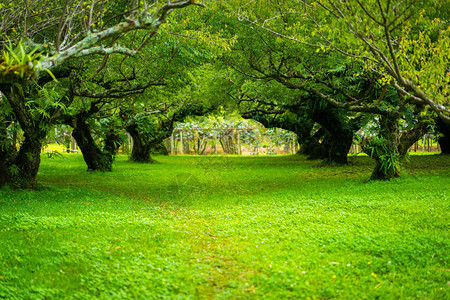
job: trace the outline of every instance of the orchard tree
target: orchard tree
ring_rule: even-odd
[[[121,127],[120,120],[117,119],[115,111],[119,109],[117,102],[112,102],[111,99],[98,99],[94,101],[89,101],[89,108],[87,109],[80,107],[77,112],[72,115],[67,113],[61,117],[60,122],[73,128],[72,135],[81,151],[89,171],[111,171],[115,156],[117,154],[121,139],[120,131]],[[100,143],[97,143],[93,133],[93,129],[97,129],[98,135],[96,136],[101,136]]]

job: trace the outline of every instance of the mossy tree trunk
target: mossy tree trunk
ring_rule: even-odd
[[[399,141],[398,148],[399,155],[400,155],[402,159],[406,156],[410,147],[412,146],[422,137],[429,131],[429,125],[431,125],[427,122],[423,122],[421,121],[420,123],[409,129],[404,130],[401,134]]]
[[[36,178],[39,168],[41,160],[40,156],[42,145],[42,141],[45,137],[47,133],[40,133],[38,129],[37,132],[31,135],[25,133],[25,139],[21,146],[16,158],[16,163],[15,163],[18,168],[18,174],[14,176],[13,185],[17,187],[24,188],[36,188]]]
[[[340,165],[347,164],[348,162],[347,156],[352,144],[354,133],[360,128],[359,119],[350,120],[345,114],[340,112],[335,109],[322,109],[313,111],[311,116],[313,120],[324,127],[328,133],[328,153],[325,162],[331,164],[336,164]]]
[[[119,137],[117,131],[110,128],[105,136],[104,146],[102,150],[96,143],[92,135],[91,129],[86,119],[80,115],[71,119],[72,122],[68,121],[67,123],[74,127],[72,134],[76,142],[82,153],[85,162],[88,168],[88,171],[101,171],[105,172],[112,171],[112,166],[119,147]]]
[[[140,132],[137,124],[131,124],[126,127],[127,132],[130,134],[133,140],[133,147],[130,158],[131,161],[143,163],[154,163],[155,161],[151,156],[151,152],[153,144],[150,139],[149,136],[141,133]]]
[[[307,160],[314,160],[321,159],[323,160],[327,158],[330,150],[330,146],[328,141],[329,137],[329,134],[325,128],[321,127],[317,132],[312,135],[310,133],[312,128],[309,128],[308,133],[304,132],[301,133],[303,138],[300,144],[300,149],[298,153],[307,156]],[[300,135],[297,133],[298,137]]]
[[[17,152],[13,141],[8,137],[6,132],[10,124],[10,120],[5,122],[4,115],[0,117],[3,119],[0,131],[1,146],[0,155],[0,186],[7,183],[13,188],[33,189],[36,188],[36,178],[40,164],[40,155],[42,144],[52,123],[54,122],[55,118],[44,117],[40,115],[37,117],[30,112],[26,106],[26,95],[35,90],[28,86],[20,86],[16,84],[5,87],[4,84],[1,89],[14,113],[14,117],[19,123],[24,133],[24,138]],[[55,111],[54,115],[59,115]]]
[[[376,164],[371,176],[370,180],[389,180],[400,176],[401,155],[398,150],[400,140],[399,137],[399,121],[398,114],[391,114],[385,115],[379,117],[380,130],[379,137],[364,140],[362,145],[363,151],[375,160]]]
[[[17,153],[16,149],[14,148],[11,140],[9,139],[7,131],[11,123],[7,118],[7,116],[0,113],[0,188],[7,184],[11,184],[11,176],[9,168],[11,167],[11,162],[13,162]]]
[[[375,159],[376,163],[375,167],[371,175],[370,179],[373,180],[389,180],[393,178],[396,178],[400,176],[400,168],[395,164],[400,164],[399,158],[391,162],[394,164],[389,164],[389,162],[381,156],[377,154],[371,157]],[[396,152],[392,151],[387,151],[382,155],[392,155]]]
[[[153,112],[131,113],[125,110],[121,112],[121,116],[122,120],[125,124],[125,129],[133,139],[133,148],[130,157],[131,161],[143,163],[153,163],[156,161],[151,157],[151,153],[168,154],[164,144],[164,140],[172,135],[174,127],[174,122],[181,121],[187,116],[200,116],[214,110],[214,106],[208,108],[200,105],[193,104],[180,107],[174,111]],[[183,150],[188,148],[183,145]]]
[[[164,141],[156,145],[151,149],[151,153],[154,154],[168,156],[169,154],[169,152]]]
[[[162,122],[153,130],[153,134],[146,133],[140,130],[137,124],[132,124],[127,126],[126,129],[133,139],[133,147],[132,152],[130,158],[131,161],[142,163],[152,163],[157,162],[150,156],[153,154],[159,154],[168,155],[167,150],[164,145],[164,140],[172,135],[173,129],[173,125]],[[168,123],[172,123],[169,120]]]
[[[273,116],[271,114],[258,111],[248,111],[243,113],[241,117],[248,119],[252,119],[257,121],[267,128],[281,128],[293,132],[297,135],[297,141],[299,145],[299,149],[298,154],[307,156],[307,160],[327,159],[329,152],[329,145],[328,141],[329,133],[322,127],[315,133],[311,135],[312,130],[315,122],[310,117],[305,109],[292,109],[292,111],[286,111],[283,115]]]
[[[42,142],[46,134],[38,131],[34,134],[30,135],[29,132],[24,134],[24,139],[18,152],[11,142],[3,139],[2,144],[3,144],[0,150],[0,187],[8,183],[12,188],[27,189],[32,189],[36,188],[36,178],[40,164],[40,157]]]
[[[270,112],[266,113],[258,111],[247,111],[241,115],[245,118],[251,118],[261,123],[267,128],[271,128],[276,127],[291,131],[297,134],[300,147],[299,154],[307,155],[309,160],[320,159],[324,159],[326,163],[339,165],[348,163],[347,156],[353,141],[353,135],[360,128],[359,119],[350,120],[345,113],[334,108],[327,106],[320,108],[315,108],[299,106],[297,107],[289,107],[282,115],[277,117],[272,116]],[[314,123],[321,125],[321,129],[312,136],[311,133]]]
[[[338,164],[342,165],[348,163],[348,153],[351,147],[353,139],[353,132],[351,131],[343,130],[330,135],[329,141],[329,145],[328,156],[326,162],[333,164]]]
[[[10,184],[11,182],[11,181],[8,170],[8,166],[6,162],[6,156],[4,152],[0,150],[0,188],[7,184]]]
[[[23,142],[19,152],[14,148],[12,144],[6,145],[0,151],[0,188],[6,184],[10,185],[12,188],[25,189],[32,189],[36,188],[36,179],[40,164],[41,139],[30,138],[29,136],[25,136],[24,142]]]

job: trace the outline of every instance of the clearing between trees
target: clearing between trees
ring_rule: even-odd
[[[317,161],[308,161],[297,155],[264,157],[198,156],[158,157],[156,164],[138,164],[129,162],[125,156],[118,156],[112,173],[87,172],[81,154],[65,154],[65,159],[50,159],[43,155],[38,177],[40,191],[1,189],[0,194],[0,298],[25,299],[66,298],[116,298],[133,299],[170,298],[333,298],[445,298],[449,293],[448,255],[450,247],[449,236],[450,157],[441,155],[425,156],[412,156],[406,164],[401,178],[388,181],[368,181],[374,164],[368,157],[350,157],[351,165],[339,167],[320,167]]]

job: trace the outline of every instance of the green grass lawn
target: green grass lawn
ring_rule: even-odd
[[[126,157],[118,157],[113,173],[88,173],[80,155],[66,154],[68,160],[43,158],[38,178],[42,186],[40,191],[22,191],[0,190],[0,298],[23,299],[55,299],[68,298],[123,299],[178,298],[208,299],[265,298],[270,299],[389,298],[448,299],[450,294],[449,238],[450,156],[412,156],[401,178],[388,182],[368,182],[373,164],[368,157],[353,157],[351,165],[343,167],[319,167],[317,161],[307,161],[297,156],[239,157],[203,156],[157,157],[159,164],[147,165],[129,163]]]

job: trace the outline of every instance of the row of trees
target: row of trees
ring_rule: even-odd
[[[267,127],[279,127],[296,133],[302,144],[302,153],[338,164],[346,163],[348,151],[356,131],[370,123],[377,136],[362,138],[363,149],[378,162],[371,178],[386,179],[398,176],[401,160],[410,146],[433,126],[438,126],[444,137],[440,140],[443,151],[448,151],[450,114],[449,93],[449,1],[376,0],[324,1],[246,1],[242,0],[206,1],[207,7],[192,0],[161,1],[111,0],[11,1],[1,4],[0,33],[0,187],[6,183],[19,188],[35,188],[42,143],[56,123],[73,127],[73,135],[82,151],[89,170],[110,170],[120,139],[120,130],[126,129],[134,139],[134,149],[130,159],[141,162],[153,162],[149,151],[171,134],[175,122],[189,115],[203,115],[221,107],[239,111],[243,117],[257,120]],[[20,126],[23,136],[19,148],[7,131],[14,126]],[[103,134],[102,145],[97,145],[92,137],[92,126],[97,126]],[[320,130],[312,131],[319,124]]]

